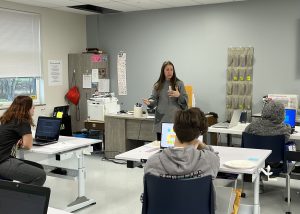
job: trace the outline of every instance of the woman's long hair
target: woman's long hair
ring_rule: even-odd
[[[17,96],[14,100],[10,106],[6,111],[0,118],[0,120],[1,124],[5,124],[11,122],[12,120],[16,120],[17,122],[18,123],[27,122],[31,125],[33,126],[34,125],[32,117],[29,111],[32,107],[33,103],[32,99],[28,96]]]
[[[154,87],[158,92],[162,89],[163,85],[163,84],[166,80],[164,72],[165,68],[167,65],[171,65],[173,68],[173,75],[171,79],[170,78],[170,83],[173,91],[174,89],[175,91],[175,88],[177,81],[181,81],[176,77],[176,74],[175,69],[173,63],[169,61],[165,61],[162,66],[161,69],[160,77],[159,78],[155,84],[154,83]]]

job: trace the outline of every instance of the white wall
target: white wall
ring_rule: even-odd
[[[250,46],[254,47],[255,63],[254,61],[253,97],[254,113],[260,111],[263,95],[270,93],[277,93],[300,94],[300,0],[250,0],[242,2],[236,2],[221,4],[136,12],[109,15],[87,16],[87,43],[89,47],[99,47],[110,54],[110,67],[112,83],[112,90],[117,93],[117,53],[124,50],[127,54],[127,74],[128,96],[119,96],[124,108],[130,110],[135,103],[150,95],[153,83],[158,79],[161,65],[164,60],[170,60],[174,62],[177,76],[187,84],[192,84],[196,95],[196,104],[206,112],[211,111],[217,112],[223,119],[225,110],[227,49],[231,47]]]
[[[37,107],[35,116],[36,118],[39,114],[48,115],[53,111],[54,106],[64,105],[66,102],[64,96],[68,89],[68,53],[79,53],[86,49],[86,16],[62,11],[38,7],[28,6],[20,4],[3,1],[0,1],[0,7],[5,8],[37,13],[41,15],[41,36],[42,58],[42,71],[45,89],[45,102],[46,106]],[[59,86],[48,86],[48,60],[54,60],[62,60],[63,80],[63,85]],[[4,111],[0,111],[0,113]]]

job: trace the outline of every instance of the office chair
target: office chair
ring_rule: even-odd
[[[261,149],[265,149],[272,150],[272,152],[266,160],[265,163],[266,166],[271,164],[271,172],[273,172],[273,175],[279,177],[285,177],[286,179],[286,190],[287,196],[285,199],[288,203],[288,210],[285,214],[290,214],[290,184],[289,182],[290,178],[290,174],[292,170],[292,167],[287,167],[286,151],[285,142],[285,136],[283,135],[269,136],[263,136],[251,134],[243,132],[242,137],[242,142],[241,147],[246,148]],[[279,163],[281,162],[283,164],[278,167],[274,168],[274,166],[272,169],[272,163]]]
[[[165,213],[180,214],[184,213],[193,214],[214,214],[215,212],[214,203],[215,205],[214,194],[214,190],[211,176],[200,177],[184,179],[174,179],[164,178],[148,174],[147,173],[144,177],[144,190],[143,201],[142,214],[167,214]]]
[[[12,180],[4,177],[0,175],[0,180],[8,181],[12,181]]]

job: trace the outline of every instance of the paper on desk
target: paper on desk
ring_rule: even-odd
[[[160,141],[154,141],[152,142],[145,145],[145,146],[151,148],[160,148]]]

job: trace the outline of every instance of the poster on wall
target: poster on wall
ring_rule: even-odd
[[[92,69],[92,83],[97,83],[98,81],[99,70],[97,69]]]
[[[92,75],[88,74],[83,74],[82,77],[82,81],[83,85],[82,88],[92,88]]]
[[[118,94],[121,95],[127,95],[127,91],[126,76],[126,53],[122,52],[121,51],[118,55],[117,61],[117,65],[118,81]]]
[[[48,60],[48,85],[51,86],[56,86],[63,85],[62,79],[63,81],[62,74],[62,60]]]

